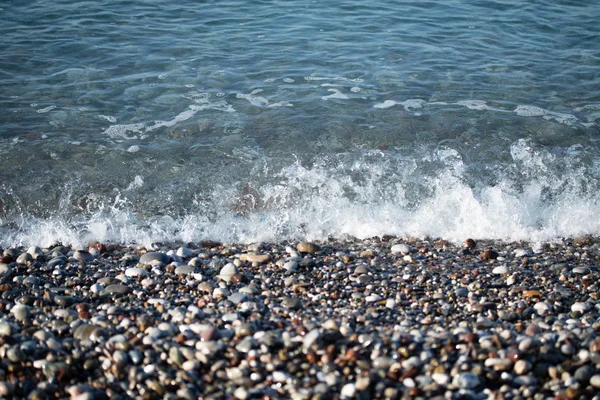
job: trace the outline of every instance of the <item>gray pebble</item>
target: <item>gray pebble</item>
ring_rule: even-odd
[[[167,264],[171,262],[171,258],[167,254],[160,252],[148,252],[143,254],[139,260],[139,263],[145,265],[157,266],[161,266]]]

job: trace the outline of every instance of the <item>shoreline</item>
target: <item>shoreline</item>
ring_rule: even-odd
[[[600,321],[599,282],[600,238],[586,237],[542,245],[539,252],[532,252],[527,244],[484,240],[471,248],[446,242],[383,237],[378,239],[226,245],[208,241],[189,246],[153,248],[94,243],[86,251],[66,247],[5,249],[0,267],[0,396],[8,397],[101,399],[106,398],[292,398],[297,399],[368,398],[591,398],[600,399]]]

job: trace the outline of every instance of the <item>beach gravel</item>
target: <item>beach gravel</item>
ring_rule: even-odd
[[[350,238],[317,242],[304,241],[243,245],[214,242],[156,244],[148,248],[96,242],[89,251],[61,246],[0,249],[4,259],[0,265],[0,397],[40,399],[84,398],[89,399],[374,399],[395,398],[450,399],[600,399],[600,266],[600,239],[580,238],[537,246],[481,240],[453,244],[444,240],[385,237],[362,240]]]

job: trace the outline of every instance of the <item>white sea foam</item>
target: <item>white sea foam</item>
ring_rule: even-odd
[[[600,175],[600,170],[590,170],[575,164],[580,147],[575,148],[565,159],[558,159],[553,153],[534,149],[526,140],[519,140],[511,146],[512,163],[505,175],[500,175],[493,185],[469,182],[467,166],[457,150],[442,147],[427,157],[417,156],[413,159],[395,158],[381,154],[334,165],[326,161],[309,167],[294,163],[278,171],[269,171],[267,182],[251,184],[250,188],[216,186],[182,216],[141,217],[126,198],[131,191],[144,190],[144,178],[136,176],[120,198],[90,214],[67,217],[62,213],[44,220],[26,216],[20,220],[18,228],[0,232],[0,245],[49,245],[57,242],[76,245],[85,244],[89,239],[150,245],[154,242],[179,240],[198,241],[206,238],[230,242],[275,241],[285,239],[306,239],[313,240],[350,235],[361,238],[386,234],[440,237],[459,242],[466,237],[538,242],[589,234],[600,235],[600,220],[592,217],[600,213],[599,192],[589,177]],[[434,173],[423,174],[422,165],[439,165]],[[244,193],[252,196],[253,204],[239,200]],[[556,166],[565,162],[563,173],[557,173]]]
[[[249,101],[252,105],[257,106],[265,106],[269,104],[269,102],[265,97],[257,96],[256,96],[252,94],[246,94],[238,93],[237,95],[236,93],[236,98],[241,99],[245,99]]]
[[[376,103],[373,108],[377,108],[384,109],[392,107],[397,104],[397,102],[393,100],[386,100],[382,103]]]

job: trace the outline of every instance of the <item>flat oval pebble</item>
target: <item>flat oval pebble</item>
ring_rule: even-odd
[[[576,267],[574,268],[573,268],[572,272],[577,274],[584,275],[588,274],[591,272],[589,268],[585,267]]]
[[[231,281],[233,275],[238,274],[239,272],[238,268],[233,263],[229,263],[224,266],[220,269],[219,277],[223,280],[227,282]]]
[[[112,294],[126,294],[131,292],[133,290],[128,286],[120,284],[111,284],[107,286],[100,292],[101,295]]]
[[[297,244],[296,248],[299,252],[304,253],[314,254],[318,252],[321,248],[319,246],[313,243],[309,242],[301,242]]]
[[[32,261],[33,261],[33,257],[28,253],[22,253],[22,254],[18,256],[16,260],[17,264],[26,264]]]
[[[140,257],[139,262],[140,264],[154,266],[159,266],[167,264],[171,262],[171,258],[167,254],[160,252],[147,252]]]
[[[125,270],[125,275],[129,277],[147,276],[148,275],[148,271],[143,268],[135,267],[130,267]]]
[[[102,329],[96,326],[87,324],[79,325],[75,330],[73,334],[73,338],[79,340],[88,340],[95,341],[99,339],[103,333]]]
[[[586,303],[582,302],[576,302],[571,306],[571,310],[574,312],[579,312],[584,313],[590,310],[590,306]]]
[[[391,247],[390,251],[393,253],[398,253],[403,255],[407,255],[412,252],[413,252],[413,248],[410,246],[406,244],[400,243],[402,244],[396,244]]]
[[[10,309],[10,313],[14,316],[16,320],[22,322],[26,322],[29,320],[30,314],[30,307],[26,305],[21,304],[17,304]]]
[[[0,263],[0,276],[3,276],[10,275],[10,274],[12,270],[9,264],[4,263]]]
[[[243,254],[240,256],[240,260],[244,261],[260,263],[264,263],[269,261],[270,260],[270,256],[269,254],[265,254],[247,253],[248,254]]]
[[[73,257],[76,260],[84,263],[88,263],[93,261],[95,257],[86,250],[78,250],[74,252]]]
[[[492,272],[494,274],[503,275],[508,273],[509,271],[508,267],[503,265],[502,266],[498,266],[493,269]]]

